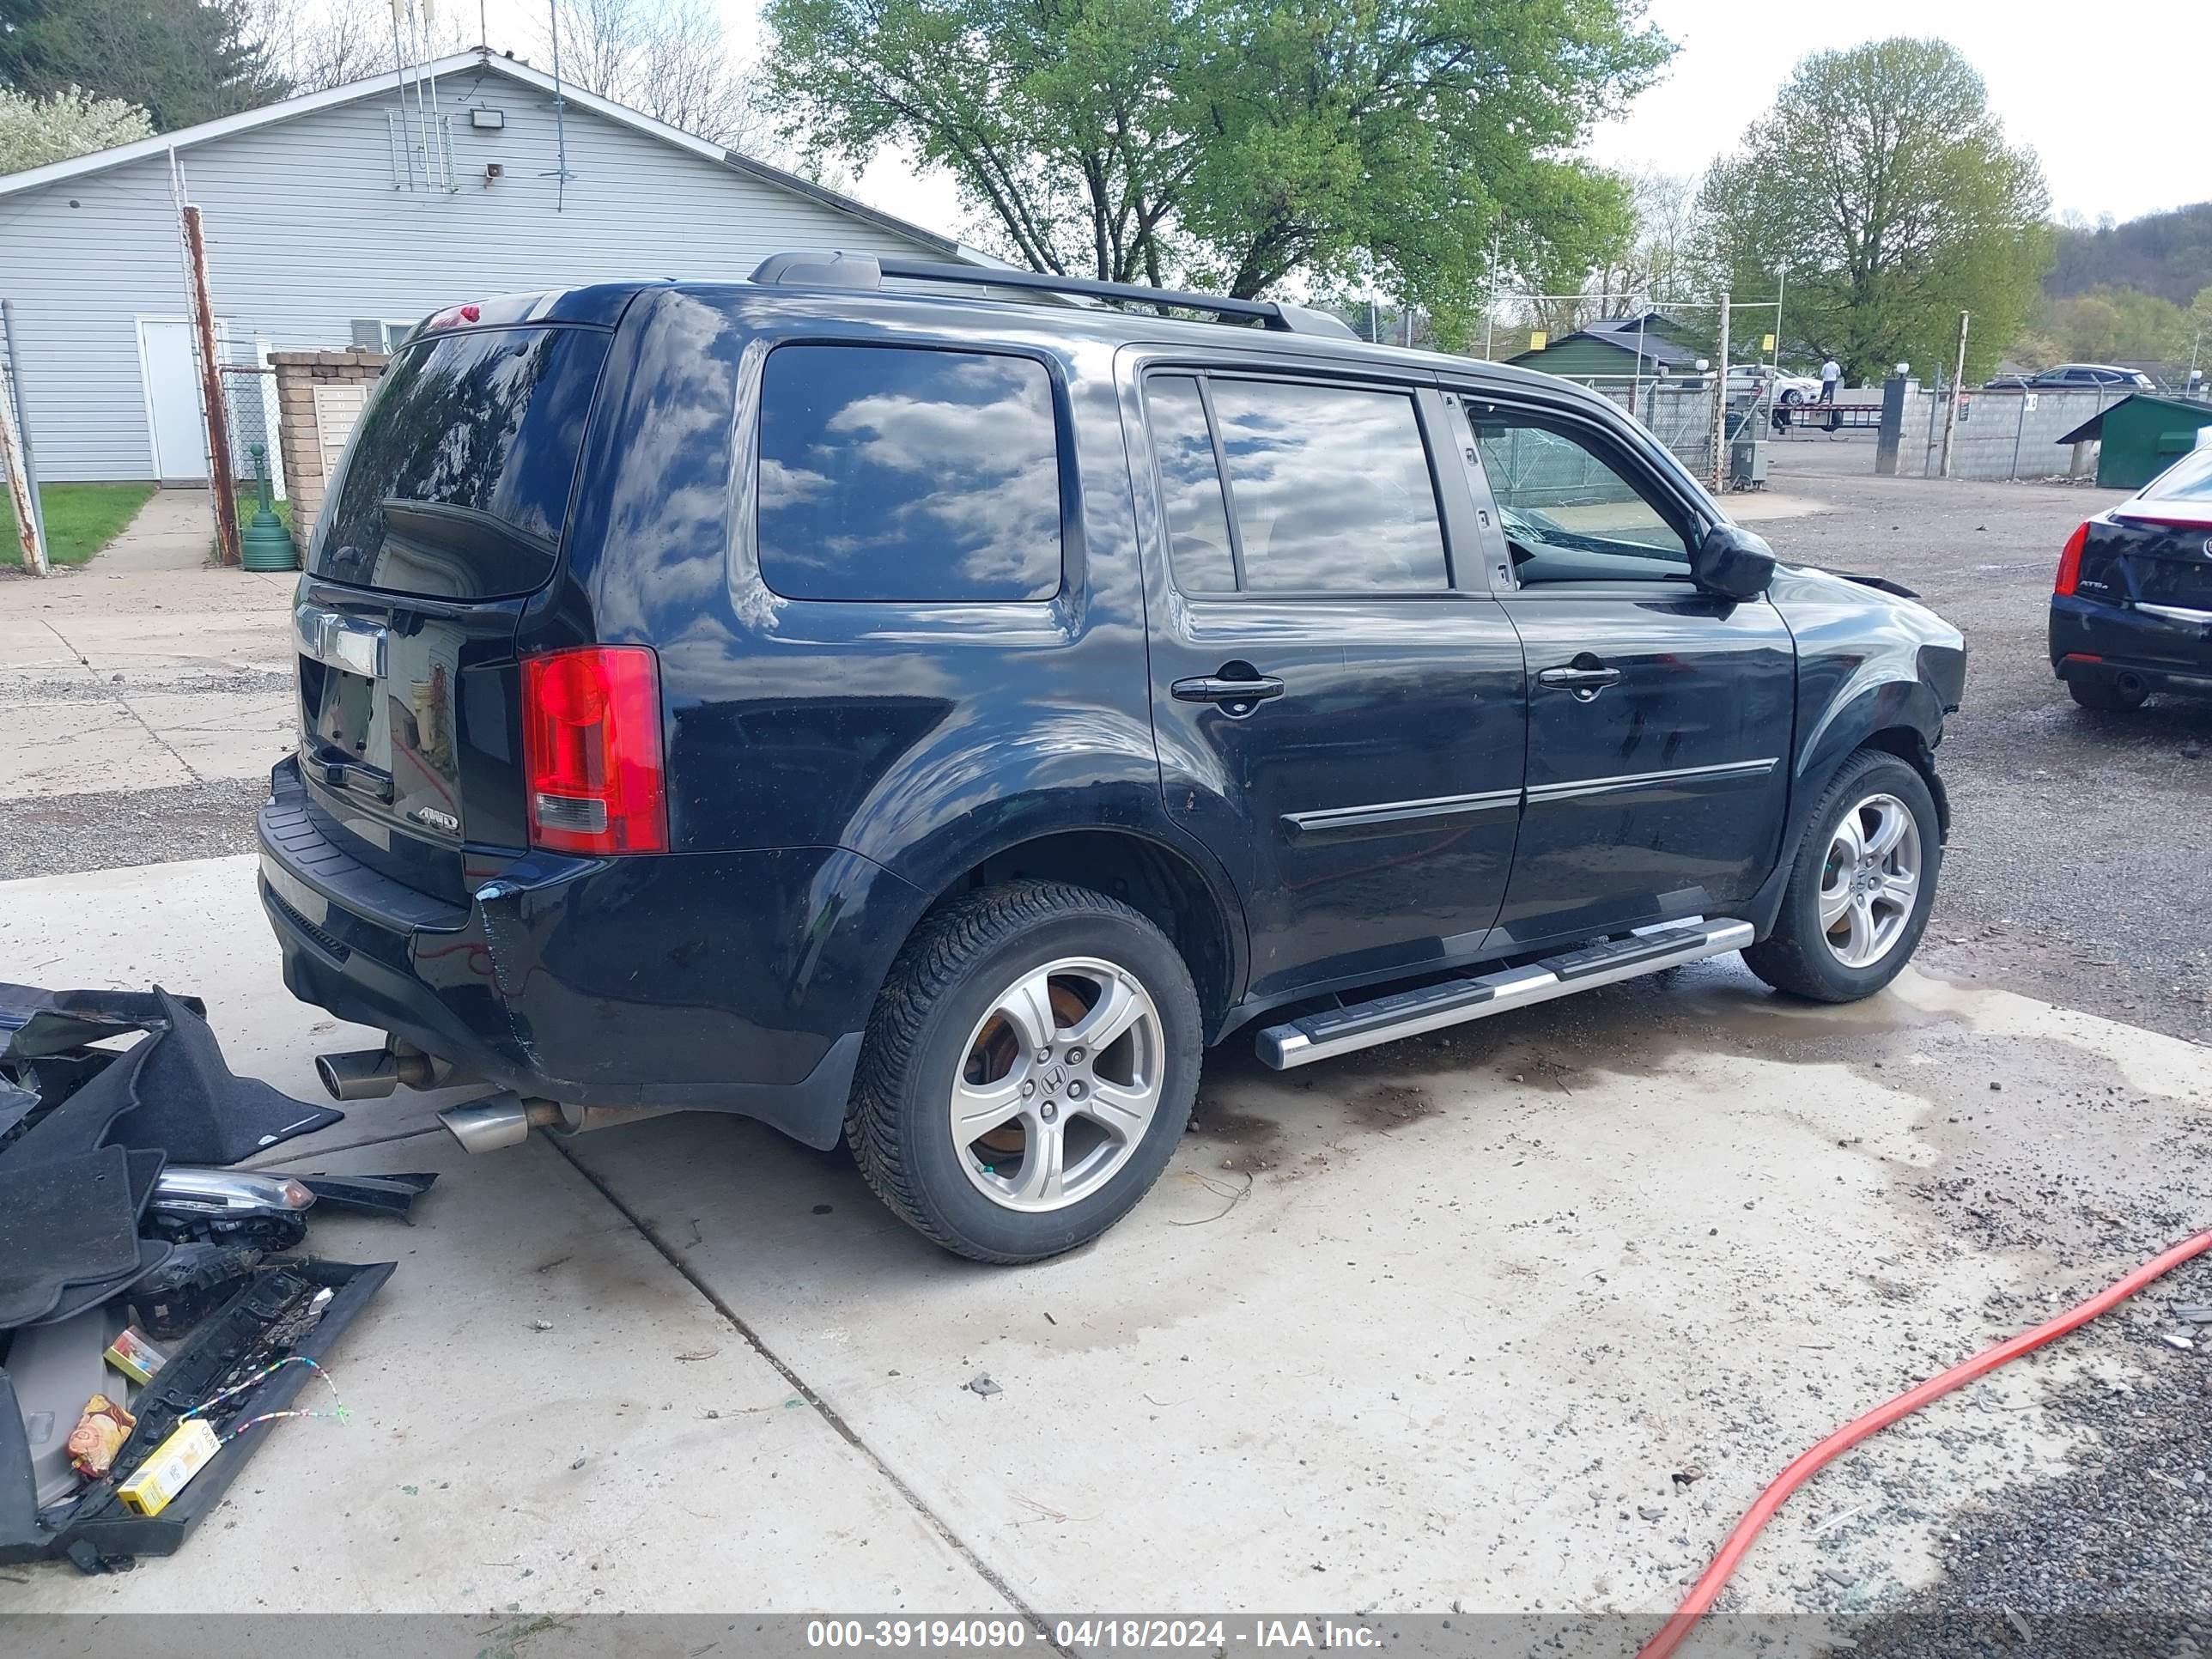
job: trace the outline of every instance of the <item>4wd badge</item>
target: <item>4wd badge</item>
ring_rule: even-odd
[[[427,807],[416,807],[408,812],[408,817],[449,834],[458,834],[460,827],[458,817],[449,813]]]

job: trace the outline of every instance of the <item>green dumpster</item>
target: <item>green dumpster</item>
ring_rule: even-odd
[[[2101,439],[2096,482],[2100,487],[2133,489],[2142,487],[2197,445],[2199,429],[2212,426],[2212,402],[2190,401],[2138,393],[2128,396],[2060,438],[2058,443],[2069,445],[2090,439]]]

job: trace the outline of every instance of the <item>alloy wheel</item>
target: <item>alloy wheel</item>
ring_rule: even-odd
[[[1150,994],[1133,974],[1102,960],[1069,957],[1030,970],[1000,993],[971,1033],[949,1097],[949,1124],[963,1168],[977,1189],[1006,1208],[1032,1212],[1056,1210],[1083,1201],[1111,1182],[1140,1144],[1163,1097],[1165,1042],[1160,1016]]]
[[[1823,936],[1834,957],[1845,968],[1865,969],[1880,962],[1895,949],[1910,926],[1924,874],[1922,844],[1917,820],[1905,803],[1893,795],[1881,793],[1862,799],[1842,817],[1832,834],[1823,866],[1818,913]]]

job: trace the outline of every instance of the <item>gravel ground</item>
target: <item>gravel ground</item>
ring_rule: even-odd
[[[2048,1000],[2198,1041],[2212,1041],[2212,933],[2204,871],[2212,856],[2212,702],[2160,696],[2132,715],[2103,716],[2077,708],[2049,670],[2045,643],[2047,595],[2059,548],[2075,525],[2120,495],[2074,486],[1872,477],[1868,443],[1805,441],[1774,445],[1773,491],[1826,501],[1835,510],[1756,525],[1783,557],[1899,580],[1968,635],[1966,694],[1939,754],[1955,818],[1938,904],[1920,959],[1936,972],[1995,981]]]
[[[2212,1651],[2212,1578],[2208,1578],[2207,1536],[2212,1530],[2212,1479],[2202,1456],[2201,1427],[2212,1420],[2212,1326],[2179,1325],[2167,1316],[2176,1304],[2212,1303],[2212,1264],[2200,1257],[2069,1341],[2127,1369],[2130,1382],[2082,1382],[2064,1392],[2057,1406],[2088,1439],[2069,1468],[2057,1477],[2021,1485],[1950,1522],[1945,1577],[1853,1634],[1866,1659],[1948,1659],[2032,1652],[2054,1659],[2185,1659]],[[2168,1334],[2195,1343],[2186,1351],[2170,1345]]]
[[[0,879],[61,874],[251,852],[255,848],[254,819],[269,792],[265,781],[216,780],[146,790],[76,794],[0,803]]]

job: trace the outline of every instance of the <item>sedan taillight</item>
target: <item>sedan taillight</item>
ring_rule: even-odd
[[[2054,595],[2069,596],[2075,593],[2079,574],[2081,562],[2089,528],[2085,520],[2069,537],[2064,544],[2054,581]]]
[[[590,647],[556,651],[522,660],[522,717],[530,839],[532,846],[560,852],[609,854],[665,852],[668,845],[664,757],[656,657],[644,647]]]

